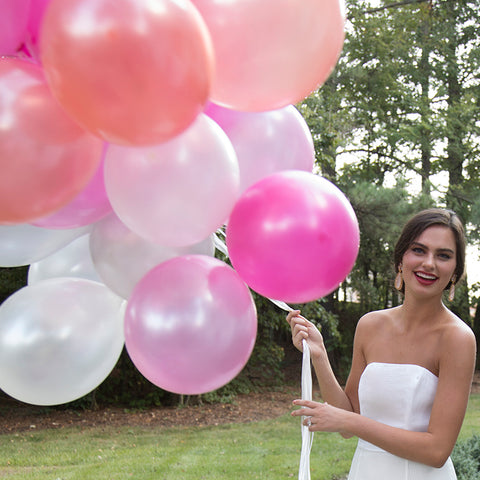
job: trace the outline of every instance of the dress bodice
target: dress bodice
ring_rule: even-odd
[[[361,414],[384,424],[412,431],[427,431],[431,412],[438,385],[438,377],[422,366],[411,364],[400,364],[375,362],[367,365],[360,379],[358,390]],[[366,441],[359,439],[348,479],[355,480],[457,480],[454,467],[450,458],[440,469],[432,467],[396,456]]]
[[[373,362],[367,365],[360,379],[359,386],[359,393],[360,413],[365,416],[394,427],[406,429],[412,431],[427,431],[431,411],[436,392],[438,380],[437,376],[427,369],[421,366],[413,364],[401,364]],[[375,449],[379,448],[361,440],[365,445]]]

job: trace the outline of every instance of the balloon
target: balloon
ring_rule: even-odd
[[[212,235],[200,243],[187,247],[168,247],[153,243],[140,237],[125,226],[113,213],[94,225],[90,238],[90,248],[95,267],[103,281],[109,288],[123,298],[128,299],[135,286],[146,273],[157,265],[171,258],[188,254],[200,254],[213,256],[215,250]]]
[[[168,142],[152,147],[124,147],[110,144],[106,154],[105,165],[105,180],[107,193],[114,211],[123,223],[132,231],[152,242],[174,247],[190,245],[201,241],[219,228],[228,217],[238,196],[239,180],[239,168],[234,150],[226,135],[216,123],[202,113],[187,131]]]
[[[276,110],[264,112],[241,112],[225,108],[211,103],[207,106],[205,113],[219,124],[231,141],[237,155],[240,169],[240,192],[262,178],[278,171],[295,169],[311,172],[315,161],[315,154],[313,140],[308,126],[299,111],[292,105]]]
[[[102,283],[100,278],[95,269],[91,256],[89,246],[90,234],[86,234],[76,239],[51,255],[37,262],[31,264],[28,271],[28,286],[50,278],[67,277],[84,278]]]
[[[0,0],[0,56],[14,54],[21,46],[26,34],[27,25],[30,5],[30,0]]]
[[[103,144],[99,139],[81,129],[65,113],[52,96],[44,80],[41,68],[27,61],[14,58],[0,58],[0,141],[0,224],[12,224],[27,223],[58,210],[73,199],[86,185],[94,174],[101,160]]]
[[[0,226],[0,267],[11,267],[24,266],[38,261],[52,254],[67,245],[75,239],[87,233],[91,227],[83,227],[74,229],[56,230],[48,229],[26,224],[6,226]]]
[[[254,290],[264,296],[292,303],[303,303],[315,300],[326,295],[336,289],[349,273],[354,264],[359,249],[359,229],[355,214],[349,202],[340,190],[327,180],[314,174],[300,171],[287,171],[273,174],[252,185],[240,198],[232,211],[226,231],[226,241],[232,265],[245,282]]]
[[[164,390],[182,394],[200,394],[220,388],[234,378],[244,367],[254,347],[257,325],[255,305],[248,289],[232,268],[215,258],[194,255],[173,258],[159,265],[145,275],[135,288],[128,302],[125,318],[125,342],[128,353],[138,370],[150,381]]]
[[[212,84],[211,101],[236,110],[253,111],[271,110],[297,103],[307,96],[325,81],[335,66],[343,46],[344,34],[344,17],[343,0],[304,0],[300,2],[289,0],[192,0],[204,18],[210,32],[214,47],[216,66]]]
[[[56,212],[46,217],[41,218],[33,222],[34,225],[50,228],[73,228],[93,224],[106,216],[113,211],[107,196],[104,183],[104,162],[102,161],[93,177],[85,188],[69,203]]]
[[[41,27],[43,20],[44,15],[50,1],[51,0],[31,0],[31,4],[30,9],[28,20],[27,29],[29,36],[29,46],[35,50],[35,53],[39,53],[37,51],[40,32]]]
[[[109,374],[117,362],[124,345],[123,327],[124,301],[115,295],[102,284],[89,280],[76,278],[47,279],[35,285],[23,287],[7,299],[0,307],[0,388],[9,395],[23,402],[39,405],[55,405],[69,402],[84,396],[99,385]]]
[[[152,145],[168,140],[186,129],[203,109],[209,95],[213,66],[213,52],[209,34],[201,16],[188,0],[125,0],[113,2],[109,0],[52,0],[45,14],[40,43],[41,57],[49,84],[55,96],[67,111],[83,126],[111,143],[130,145]]]

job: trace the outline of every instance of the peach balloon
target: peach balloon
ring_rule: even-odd
[[[127,145],[150,145],[166,141],[186,129],[203,109],[210,91],[213,63],[213,53],[209,33],[201,16],[188,0],[88,0],[51,0],[45,14],[40,37],[40,51],[48,82],[55,96],[63,106],[82,126],[111,143]]]
[[[306,97],[326,80],[336,63],[343,46],[344,34],[344,23],[343,0],[191,0],[203,16],[211,34],[215,52],[216,68],[212,88],[211,101],[236,110],[255,111],[272,110],[296,103]]]
[[[0,58],[0,154],[0,224],[16,224],[29,222],[52,213],[70,202],[87,184],[95,172],[102,158],[103,144],[101,140],[82,129],[68,117],[52,96],[44,80],[41,67],[27,61],[14,58]]]

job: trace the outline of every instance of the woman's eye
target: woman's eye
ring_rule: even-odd
[[[423,253],[423,249],[420,247],[412,247],[412,251],[419,254]]]
[[[443,259],[448,260],[452,258],[450,254],[444,253],[442,253],[438,256]]]

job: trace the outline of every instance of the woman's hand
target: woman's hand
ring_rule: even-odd
[[[330,432],[337,432],[348,438],[350,436],[345,428],[347,415],[351,415],[352,413],[339,408],[334,407],[326,403],[322,403],[306,400],[295,400],[293,404],[302,408],[292,411],[291,416],[304,416],[303,425],[308,426],[311,432],[319,431]]]
[[[314,324],[301,316],[299,310],[294,310],[287,315],[286,319],[291,328],[292,334],[292,341],[294,345],[298,350],[303,351],[303,340],[307,341],[310,348],[311,357],[314,357],[324,353],[324,347],[323,338],[320,332]]]

